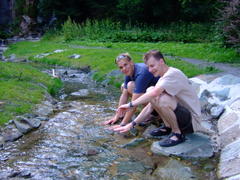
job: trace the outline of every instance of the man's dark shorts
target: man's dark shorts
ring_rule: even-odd
[[[192,121],[192,117],[190,111],[183,106],[178,103],[177,107],[174,111],[175,114],[177,118],[178,125],[180,129],[183,134],[191,133],[195,132],[193,130]]]

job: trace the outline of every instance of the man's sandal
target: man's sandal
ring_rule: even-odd
[[[163,147],[167,147],[174,146],[181,143],[185,141],[185,136],[182,134],[176,133],[172,133],[168,136],[169,137],[159,142],[159,145]],[[177,140],[170,139],[174,136],[178,137],[177,138]]]
[[[171,132],[171,128],[164,126],[162,126],[158,128],[153,130],[153,131],[150,132],[150,135],[154,136],[158,136],[169,135]]]

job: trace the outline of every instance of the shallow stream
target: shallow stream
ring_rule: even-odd
[[[6,144],[0,152],[0,179],[23,179],[27,178],[39,180],[64,179],[105,179],[147,179],[154,180],[159,178],[154,172],[157,167],[162,165],[171,159],[179,160],[180,159],[153,155],[150,150],[151,140],[147,140],[135,147],[129,148],[121,147],[132,140],[134,136],[129,134],[121,135],[123,134],[114,133],[100,124],[114,115],[114,108],[116,107],[119,94],[101,86],[92,81],[89,74],[83,73],[77,70],[69,70],[66,78],[63,74],[67,69],[59,69],[57,70],[62,76],[62,78],[65,82],[64,88],[56,105],[61,110],[56,112],[48,121],[44,122],[39,129],[28,134],[16,142]],[[180,161],[190,169],[193,175],[190,179],[216,179],[214,161],[198,161]],[[181,174],[175,179],[182,179]],[[209,169],[204,169],[207,163]],[[51,70],[47,72],[51,75]],[[78,93],[70,94],[77,91]]]

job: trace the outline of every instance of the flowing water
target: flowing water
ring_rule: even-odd
[[[39,129],[28,134],[19,140],[13,143],[6,144],[1,151],[0,160],[0,179],[33,179],[40,180],[79,179],[133,179],[160,179],[152,175],[156,167],[170,158],[156,155],[151,154],[149,146],[151,142],[147,140],[143,143],[135,147],[128,149],[122,148],[122,145],[128,143],[133,137],[130,135],[123,135],[114,133],[100,124],[114,115],[114,109],[117,105],[118,94],[111,94],[112,91],[102,87],[93,82],[88,74],[73,71],[72,79],[68,73],[68,78],[61,77],[65,80],[64,89],[56,106],[62,107],[60,111],[56,112],[47,122],[43,123]],[[192,178],[195,179],[206,179],[207,174],[197,174],[203,178]],[[85,95],[69,95],[76,91],[80,92]],[[58,69],[57,72],[62,72],[67,71]]]

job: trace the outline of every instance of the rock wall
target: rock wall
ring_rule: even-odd
[[[201,102],[202,108],[203,119],[202,124],[202,129],[198,130],[211,136],[213,141],[215,141],[217,149],[221,150],[220,161],[218,167],[218,177],[222,179],[233,180],[240,180],[240,171],[239,167],[240,163],[240,78],[232,75],[227,74],[218,78],[216,75],[202,75],[191,79],[192,82],[198,93]]]

